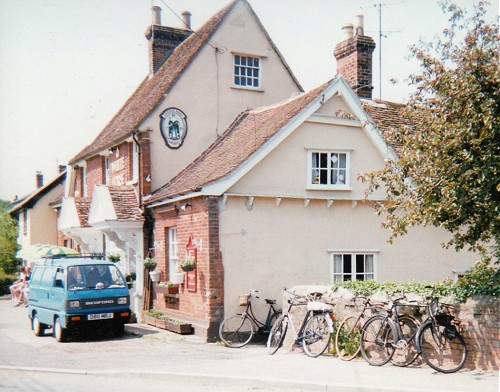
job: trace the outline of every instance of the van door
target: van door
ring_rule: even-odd
[[[38,313],[40,322],[51,326],[53,322],[54,306],[51,299],[51,293],[52,287],[54,283],[54,279],[57,268],[48,266],[43,268],[43,272],[39,284],[37,298],[38,299],[37,308],[37,313]]]

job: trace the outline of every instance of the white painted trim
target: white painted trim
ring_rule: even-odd
[[[322,114],[314,113],[304,122],[314,123],[334,125],[344,126],[349,127],[362,128],[362,123],[358,120],[351,120]]]
[[[327,252],[330,253],[356,253],[360,254],[373,253],[380,253],[380,249],[372,249],[352,248],[327,248]]]

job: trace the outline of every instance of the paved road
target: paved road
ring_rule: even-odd
[[[479,372],[463,371],[450,375],[439,374],[424,366],[399,368],[389,365],[379,368],[370,366],[362,360],[346,362],[328,356],[312,359],[299,352],[278,351],[274,356],[269,356],[263,346],[254,345],[240,349],[229,349],[217,344],[206,344],[194,336],[182,336],[147,326],[135,325],[127,326],[127,334],[123,339],[105,338],[95,338],[59,344],[51,336],[35,337],[30,330],[25,308],[12,308],[9,301],[0,300],[0,391],[57,391],[87,392],[108,391],[201,391],[205,392],[226,391],[242,392],[247,391],[349,391],[415,391],[419,392],[462,391],[499,392],[498,372]]]

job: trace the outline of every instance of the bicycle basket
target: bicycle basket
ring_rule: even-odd
[[[447,326],[451,324],[451,322],[454,318],[454,316],[450,315],[450,314],[438,312],[435,316],[436,321],[438,325],[445,326]]]
[[[244,295],[240,295],[239,298],[239,306],[247,306],[249,304],[250,294],[246,294]]]

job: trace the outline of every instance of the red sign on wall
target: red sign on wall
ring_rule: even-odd
[[[186,287],[189,292],[197,292],[197,267],[192,271],[186,272]],[[189,238],[188,244],[186,246],[186,256],[192,259],[197,263],[197,248],[194,242],[194,240],[192,233]]]

